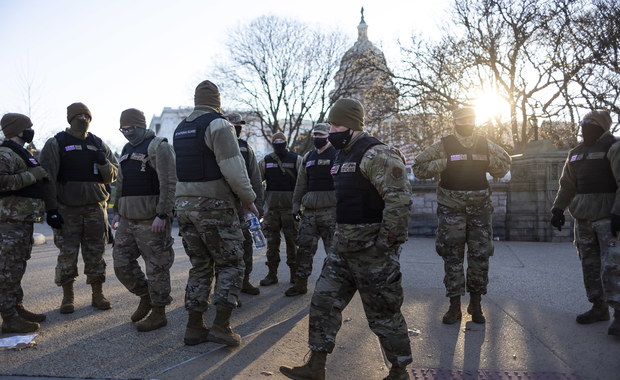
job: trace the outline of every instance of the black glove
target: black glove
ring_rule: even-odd
[[[105,152],[102,150],[98,150],[96,153],[95,159],[95,163],[99,164],[100,165],[105,165],[106,163],[106,159]]]
[[[611,217],[611,232],[614,237],[618,236],[617,235],[617,231],[620,231],[620,215],[614,214],[612,214]]]
[[[565,223],[565,219],[564,212],[563,210],[557,208],[553,208],[552,211],[551,225],[556,228],[560,231],[561,231],[562,227]]]
[[[59,214],[57,209],[47,210],[47,216],[46,220],[48,225],[55,229],[62,229],[62,225],[64,221],[61,215]]]

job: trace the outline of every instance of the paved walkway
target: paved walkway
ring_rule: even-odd
[[[414,360],[410,367],[413,379],[606,379],[620,379],[620,339],[608,336],[606,322],[585,326],[577,325],[573,317],[589,307],[582,284],[579,261],[573,246],[569,243],[496,242],[496,251],[491,263],[489,294],[482,299],[487,321],[485,325],[473,324],[466,314],[460,324],[446,326],[441,323],[441,317],[447,308],[442,282],[443,262],[434,252],[434,239],[412,238],[403,246],[401,258],[405,296],[403,311],[409,327]],[[138,333],[129,318],[139,299],[126,291],[114,276],[109,249],[106,255],[108,278],[103,290],[114,305],[110,311],[97,311],[90,306],[90,293],[82,274],[76,283],[76,313],[69,315],[58,314],[61,290],[52,283],[57,252],[44,225],[37,225],[38,231],[48,236],[48,243],[35,247],[24,281],[26,305],[36,311],[48,313],[48,320],[42,324],[35,346],[19,350],[0,350],[0,379],[43,377],[103,378],[188,379],[284,379],[277,369],[281,365],[301,365],[307,352],[308,307],[314,285],[305,296],[291,298],[282,296],[288,286],[288,268],[280,265],[280,284],[261,289],[259,296],[242,295],[243,306],[233,314],[233,326],[244,338],[241,346],[233,349],[210,343],[189,347],[183,345],[182,338],[187,315],[183,307],[183,295],[189,264],[178,237],[175,244],[176,260],[172,270],[173,303],[168,309],[168,326],[154,332]],[[387,375],[388,369],[376,338],[369,330],[360,301],[357,295],[343,314],[343,323],[334,353],[328,357],[327,373],[329,379],[381,379]],[[254,284],[265,275],[264,255],[263,251],[255,253]],[[324,254],[322,250],[315,257],[315,271],[311,279],[316,279]],[[210,323],[214,315],[211,309],[206,318]],[[468,301],[464,298],[463,312]]]

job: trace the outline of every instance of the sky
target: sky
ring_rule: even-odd
[[[388,63],[399,60],[396,39],[408,39],[413,31],[431,36],[436,33],[451,0],[366,0],[321,0],[305,1],[283,0],[247,0],[225,1],[201,0],[0,0],[0,115],[9,112],[29,113],[34,124],[36,145],[41,148],[45,140],[67,127],[66,107],[73,102],[85,102],[93,115],[90,130],[117,150],[126,142],[118,130],[120,113],[127,108],[137,108],[144,111],[148,125],[153,115],[160,115],[164,107],[193,106],[193,90],[200,81],[208,78],[209,67],[224,49],[228,33],[236,27],[263,15],[277,15],[341,30],[354,42],[357,37],[357,26],[360,21],[360,7],[364,7],[369,39],[384,50]],[[226,98],[221,101],[225,110]],[[31,106],[28,112],[28,98]]]

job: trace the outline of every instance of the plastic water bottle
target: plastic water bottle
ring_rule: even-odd
[[[255,248],[259,249],[266,246],[266,240],[262,231],[258,218],[252,213],[247,213],[245,216],[245,220],[247,224],[248,231],[250,232]]]

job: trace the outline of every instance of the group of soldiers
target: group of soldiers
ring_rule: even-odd
[[[266,264],[269,272],[259,285],[268,286],[278,283],[281,235],[284,234],[291,286],[285,296],[305,295],[318,242],[322,238],[327,255],[311,299],[309,318],[309,360],[299,367],[282,366],[279,371],[293,379],[324,379],[327,354],[333,352],[343,310],[358,291],[372,331],[376,334],[391,366],[387,379],[408,379],[406,367],[412,360],[411,347],[401,307],[403,300],[400,264],[401,245],[407,240],[412,197],[402,154],[364,131],[364,106],[357,100],[345,98],[336,101],[329,111],[326,123],[316,124],[312,131],[313,148],[302,157],[288,150],[286,135],[277,132],[271,137],[273,151],[258,162],[253,150],[240,136],[245,120],[238,114],[222,115],[219,88],[207,79],[196,86],[193,112],[177,126],[171,143],[148,130],[143,112],[133,108],[121,112],[119,130],[127,140],[118,160],[103,141],[88,131],[92,115],[87,106],[77,102],[67,107],[68,128],[47,141],[37,161],[23,146],[34,138],[31,120],[25,115],[8,113],[0,121],[6,139],[0,146],[0,307],[3,333],[36,331],[46,315],[28,311],[23,305],[22,279],[32,248],[33,224],[45,215],[54,232],[54,241],[59,251],[54,282],[64,290],[59,312],[73,314],[78,255],[81,248],[87,282],[92,288],[92,306],[103,311],[112,307],[102,292],[106,266],[103,256],[108,235],[107,204],[110,197],[110,183],[117,182],[111,226],[116,230],[113,252],[114,272],[121,283],[140,300],[131,318],[138,331],[151,331],[167,325],[165,309],[171,302],[170,271],[174,258],[171,218],[177,218],[184,248],[191,264],[184,298],[188,317],[184,338],[186,346],[211,341],[237,347],[242,339],[230,326],[231,313],[240,306],[239,293],[259,294],[261,290],[250,283],[253,259],[252,241],[244,221],[250,217],[264,217],[263,227],[267,240]],[[486,323],[480,298],[487,293],[489,259],[493,252],[491,189],[486,174],[499,179],[509,171],[511,160],[505,150],[475,132],[475,110],[466,107],[454,110],[454,132],[417,155],[413,168],[416,178],[440,178],[437,190],[438,224],[436,250],[444,262],[444,282],[450,306],[441,321],[451,325],[462,319],[461,297],[470,292],[468,311],[474,323]],[[616,310],[608,334],[620,336],[620,257],[615,236],[620,227],[620,198],[616,201],[620,171],[619,145],[608,131],[612,122],[608,112],[592,111],[582,121],[584,142],[568,154],[552,213],[551,225],[562,228],[566,206],[575,219],[575,240],[582,262],[587,294],[594,308],[576,318],[580,324],[609,320],[608,304]],[[208,328],[203,320],[210,303],[216,306],[215,318]],[[141,255],[145,264],[146,275],[137,261]],[[463,270],[467,246],[467,271]]]

